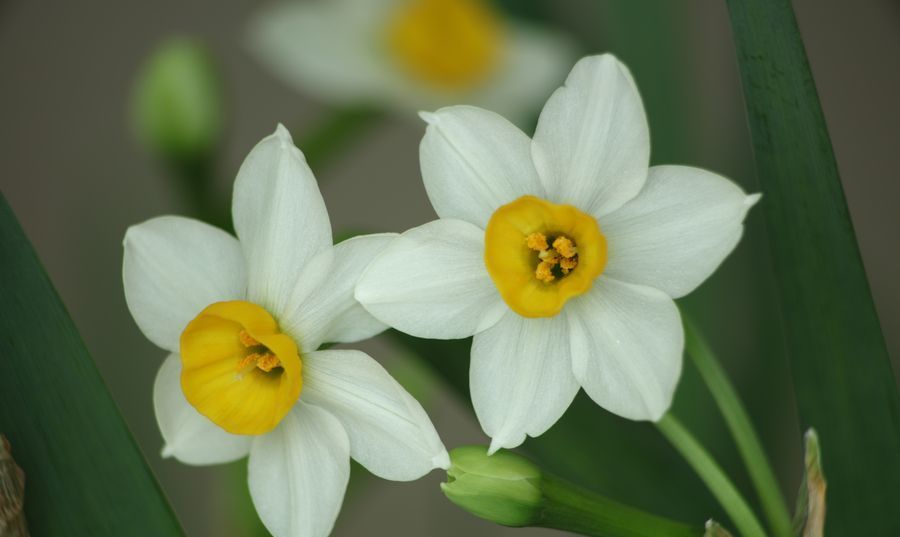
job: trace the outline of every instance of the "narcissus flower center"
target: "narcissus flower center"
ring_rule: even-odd
[[[403,0],[401,5],[390,20],[387,29],[387,42],[389,50],[400,67],[419,80],[445,90],[456,90],[465,89],[483,80],[497,64],[504,40],[502,21],[498,15],[485,0]]]
[[[607,261],[607,243],[595,219],[572,206],[556,204],[533,196],[524,196],[497,209],[488,223],[485,234],[485,265],[501,296],[513,311],[525,317],[549,317],[558,314],[568,300],[589,290],[594,280],[602,273]]]
[[[302,385],[300,353],[296,341],[281,332],[274,318],[260,306],[245,301],[230,301],[211,304],[188,324],[181,336],[180,345],[182,364],[181,385],[186,398],[199,412],[230,433],[256,435],[273,430],[298,399]]]

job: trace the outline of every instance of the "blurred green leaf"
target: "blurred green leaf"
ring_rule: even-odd
[[[184,535],[117,409],[79,335],[4,197],[0,197],[0,305],[0,431],[9,439],[15,459],[26,475],[25,512],[33,537],[103,537],[139,536],[160,537]]]
[[[750,1],[728,0],[760,184],[765,195],[761,204],[766,215],[786,337],[800,417],[804,428],[815,427],[828,450],[830,491],[828,535],[900,535],[900,511],[896,507],[896,491],[900,489],[900,406],[887,352],[849,216],[833,151],[797,23],[789,0]]]

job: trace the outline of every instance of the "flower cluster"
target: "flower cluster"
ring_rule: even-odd
[[[414,336],[442,339],[473,337],[470,372],[471,394],[477,417],[492,443],[489,452],[520,445],[527,436],[539,436],[561,417],[581,387],[601,407],[632,420],[658,420],[669,408],[680,373],[684,338],[675,299],[691,292],[709,276],[740,241],[745,214],[757,199],[718,174],[683,166],[649,166],[649,133],[641,100],[628,69],[611,55],[581,59],[543,108],[533,139],[498,114],[470,106],[456,106],[420,114],[428,125],[420,150],[423,181],[439,219],[399,234],[364,235],[333,245],[328,214],[312,173],[284,127],[260,142],[248,155],[236,176],[232,210],[237,237],[197,221],[168,215],[131,227],[126,234],[123,276],[128,307],[145,336],[169,353],[155,381],[154,404],[165,443],[163,454],[190,464],[218,464],[249,456],[249,488],[263,524],[277,537],[328,535],[337,516],[349,476],[350,457],[384,479],[411,480],[450,464],[447,452],[424,409],[374,360],[358,350],[322,350],[325,343],[352,343],[374,336],[389,325]],[[423,0],[395,21],[398,42],[412,41],[402,16],[427,18],[439,0]],[[468,82],[451,64],[439,73],[419,73],[450,85]],[[479,9],[469,0],[457,9]]]

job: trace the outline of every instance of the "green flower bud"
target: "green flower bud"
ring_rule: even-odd
[[[508,526],[527,526],[535,523],[539,518],[542,496],[540,487],[541,475],[540,469],[528,459],[508,451],[501,451],[491,456],[487,456],[487,448],[483,446],[462,446],[450,451],[451,467],[448,471],[448,481],[440,485],[448,499],[465,510],[481,518]]]
[[[194,40],[186,38],[172,38],[159,45],[147,60],[139,72],[133,96],[132,111],[134,125],[138,138],[151,149],[170,159],[182,161],[198,160],[210,153],[218,141],[222,129],[223,117],[223,99],[220,87],[220,78],[211,56],[203,45]]]

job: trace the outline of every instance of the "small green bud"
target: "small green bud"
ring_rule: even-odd
[[[135,131],[139,139],[152,150],[167,158],[177,160],[196,160],[209,154],[218,142],[223,122],[223,100],[218,72],[210,54],[202,44],[189,38],[170,38],[159,45],[146,61],[138,74],[132,102],[132,113]]]
[[[540,487],[541,475],[540,469],[528,459],[508,451],[501,451],[489,456],[485,446],[462,446],[450,451],[451,467],[448,471],[448,481],[440,485],[448,499],[465,510],[481,518],[508,526],[525,526],[533,524],[539,519],[542,495]]]

